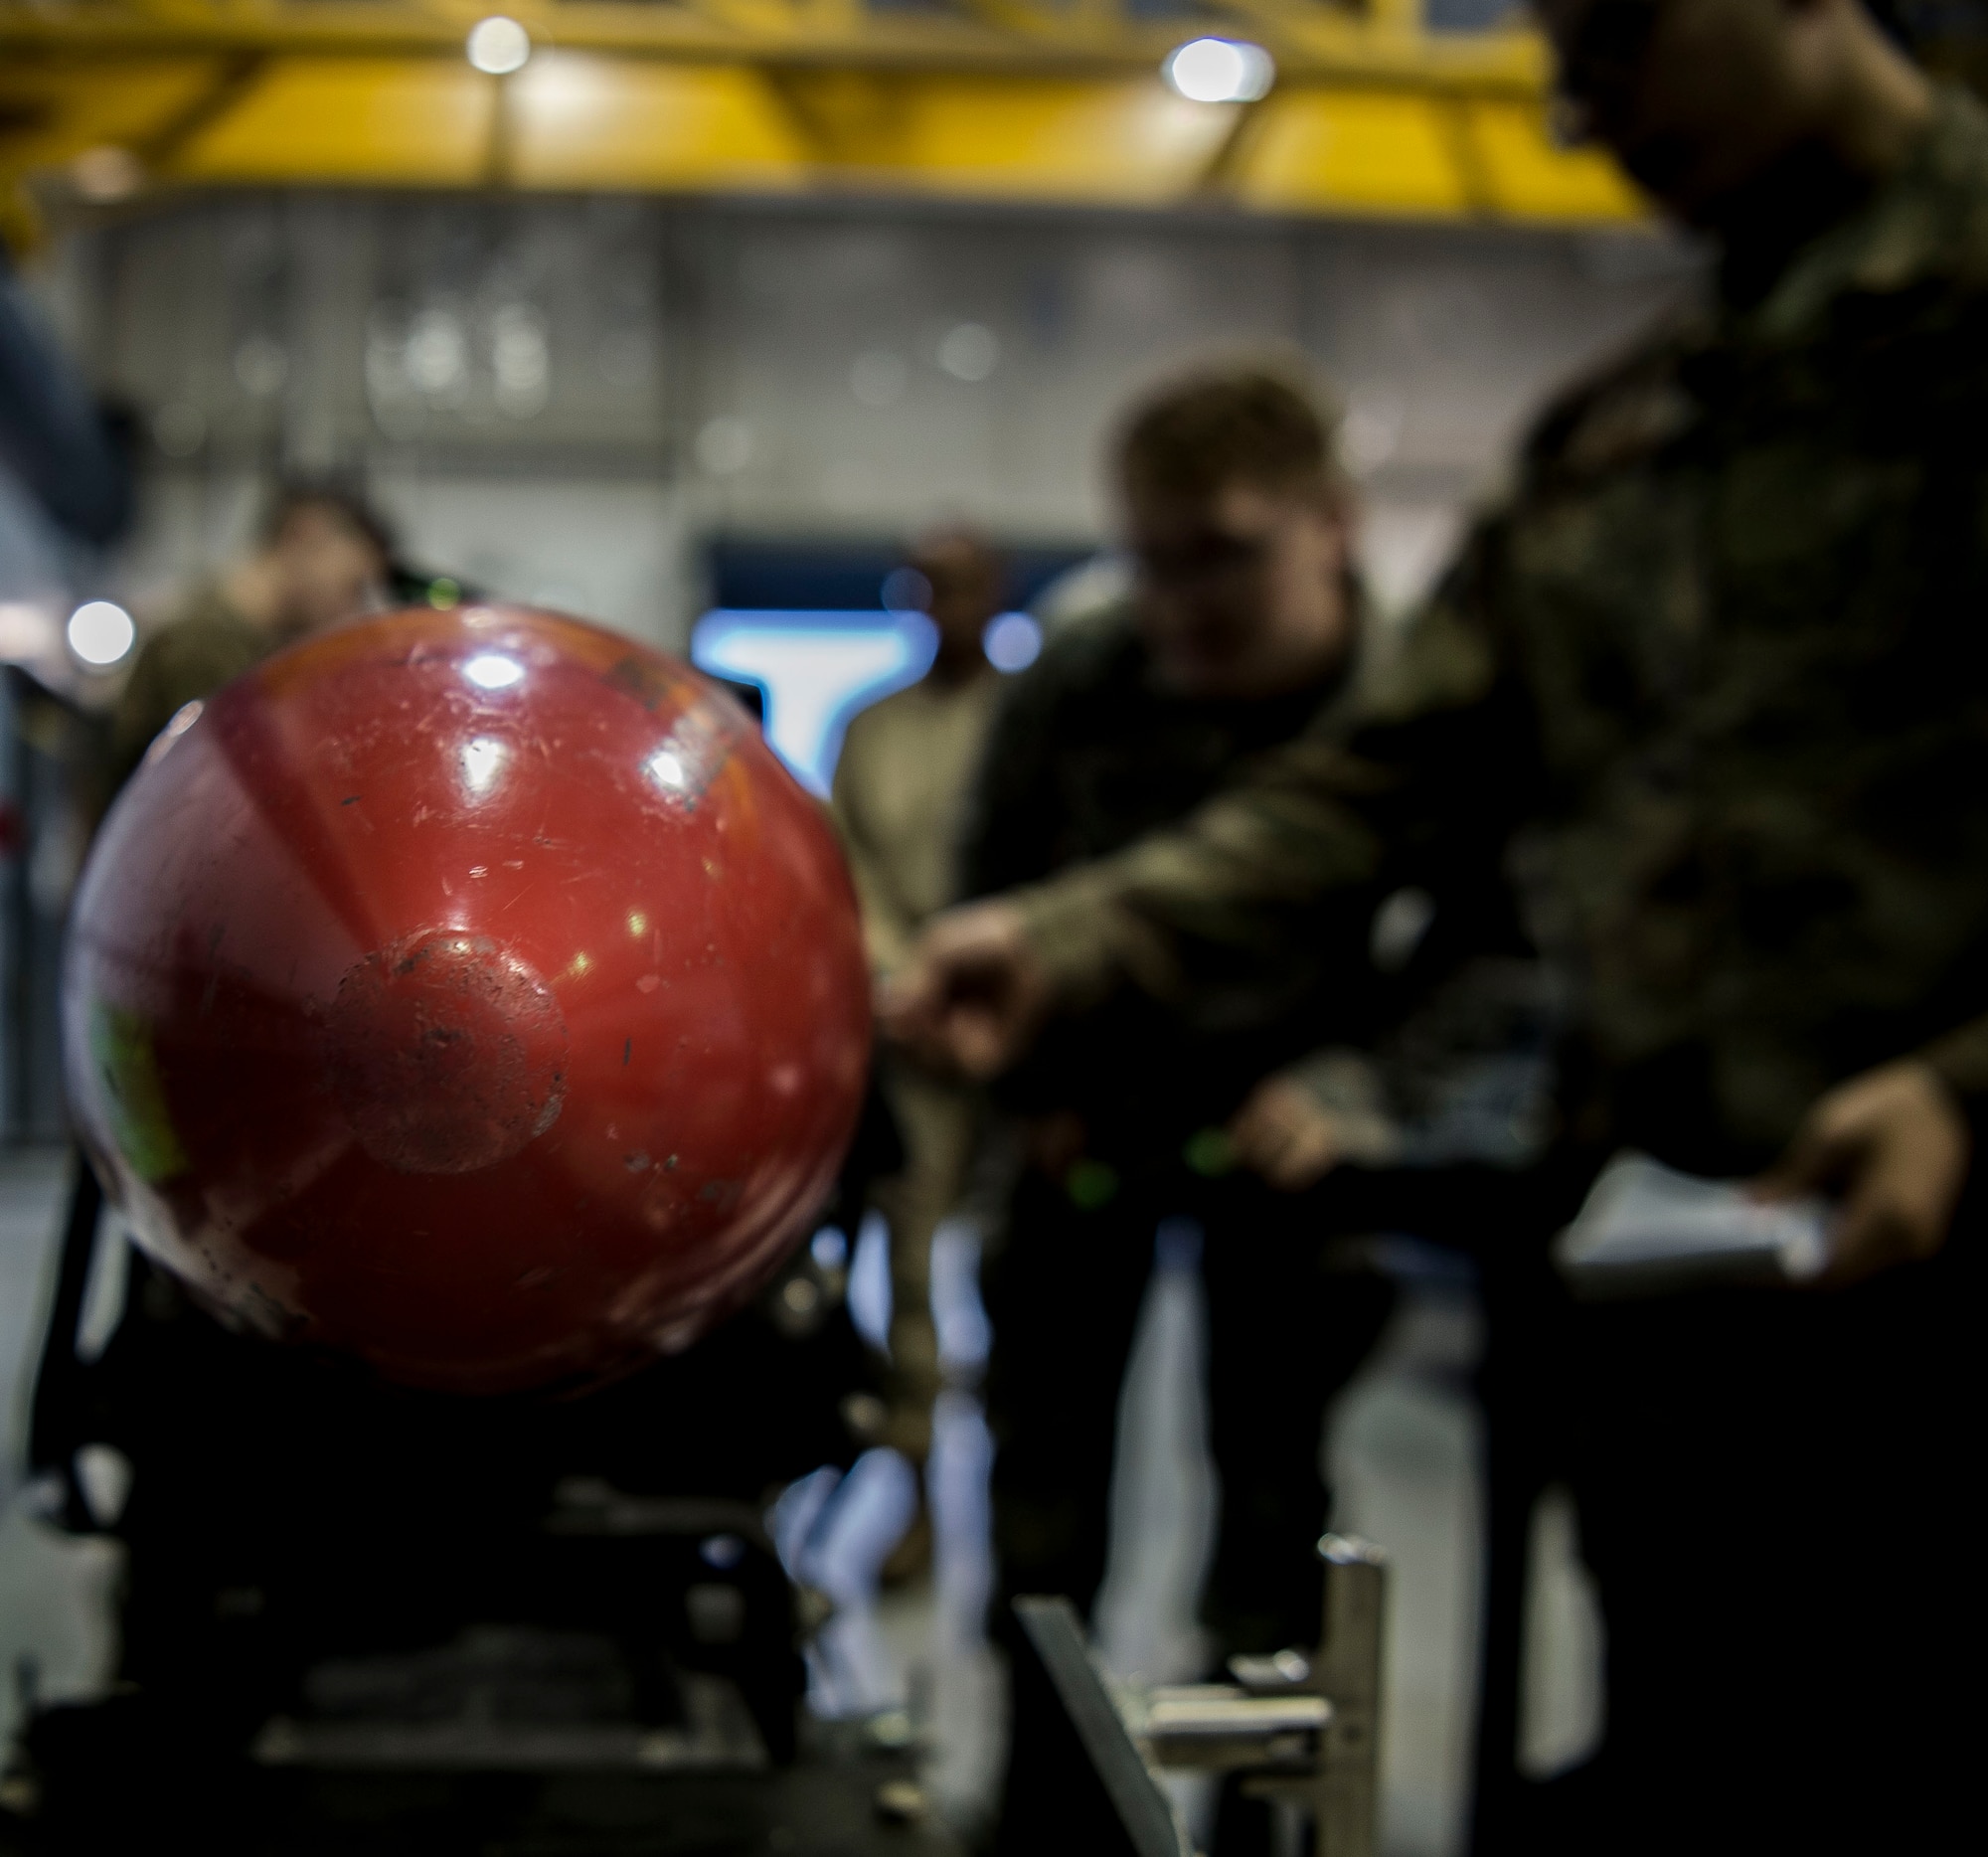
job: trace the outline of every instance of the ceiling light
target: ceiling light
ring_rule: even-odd
[[[145,179],[144,167],[136,155],[122,146],[102,145],[86,149],[77,155],[70,164],[71,179],[78,193],[83,200],[97,204],[111,204],[131,197],[142,189]]]
[[[1165,62],[1162,72],[1176,92],[1192,100],[1208,102],[1251,101],[1266,95],[1276,74],[1271,54],[1255,44],[1210,37],[1196,39],[1176,49]]]
[[[91,600],[79,605],[70,617],[66,630],[71,649],[82,662],[95,668],[106,668],[122,660],[132,648],[137,633],[130,615],[120,606],[107,600]]]
[[[468,61],[477,70],[493,76],[507,75],[521,69],[529,60],[532,49],[531,40],[525,28],[515,20],[501,15],[484,18],[473,27],[468,36],[466,50]]]

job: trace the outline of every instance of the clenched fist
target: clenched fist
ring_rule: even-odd
[[[1311,1187],[1349,1156],[1339,1118],[1299,1082],[1285,1077],[1272,1077],[1255,1087],[1227,1128],[1235,1160],[1283,1192],[1299,1192]]]

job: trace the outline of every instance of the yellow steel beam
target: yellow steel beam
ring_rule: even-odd
[[[1193,104],[1167,89],[1157,68],[1182,28],[1128,19],[1117,0],[1079,0],[1058,12],[1020,0],[955,0],[956,13],[870,13],[860,0],[700,0],[638,7],[595,0],[507,0],[535,35],[536,55],[520,74],[496,80],[468,68],[462,39],[490,0],[0,0],[0,218],[21,176],[69,168],[75,192],[102,200],[119,172],[174,184],[335,184],[721,192],[843,191],[1135,206],[1217,201],[1273,213],[1596,222],[1638,218],[1642,203],[1605,159],[1554,146],[1547,130],[1543,52],[1527,32],[1447,37],[1422,33],[1414,0],[1378,0],[1361,16],[1309,0],[1221,0],[1280,61],[1276,87],[1256,105]]]
[[[508,84],[512,132],[507,179],[519,187],[570,190],[797,192],[812,185],[816,152],[765,75],[748,67],[684,66],[652,61],[622,61],[564,53],[535,63]]]
[[[52,82],[47,74],[0,63],[0,161],[13,168],[55,164],[96,145],[115,144],[133,148],[203,96],[229,64],[225,57],[187,53],[174,57],[127,61],[97,68],[86,78],[69,73]]]
[[[787,72],[778,84],[816,152],[818,172],[834,186],[960,197],[1152,206],[1171,204],[1189,196],[1233,125],[1229,106],[1191,102],[1174,95],[1152,79],[1033,79],[976,74],[917,77],[887,73]]]
[[[1236,178],[1235,191],[1243,204],[1265,210],[1292,213],[1340,212],[1408,217],[1469,217],[1476,207],[1467,175],[1459,169],[1443,118],[1446,103],[1430,97],[1404,98],[1381,91],[1293,88],[1276,98],[1280,107],[1265,112],[1246,169]]]
[[[176,180],[274,185],[306,176],[317,183],[467,187],[484,182],[499,84],[460,61],[345,58],[333,60],[285,59],[273,61],[251,94],[189,141],[169,171]]]
[[[1150,70],[1192,29],[1180,22],[1140,20],[1086,6],[1034,6],[1019,0],[973,0],[955,13],[867,10],[855,0],[697,0],[697,5],[629,5],[623,0],[101,0],[83,8],[0,0],[0,54],[56,54],[67,60],[212,50],[360,55],[458,54],[470,24],[498,6],[520,19],[541,46],[621,56],[769,64],[854,64],[931,70],[990,68],[1059,73]],[[1385,11],[1369,16],[1285,0],[1229,0],[1293,80],[1351,79],[1408,88],[1537,96],[1543,91],[1548,64],[1536,34],[1522,28],[1479,34],[1432,34]]]

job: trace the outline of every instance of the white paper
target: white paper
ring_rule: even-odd
[[[1601,1286],[1614,1276],[1662,1287],[1666,1283],[1755,1274],[1802,1280],[1818,1275],[1829,1262],[1829,1206],[1818,1198],[1769,1203],[1755,1198],[1740,1184],[1683,1174],[1639,1153],[1617,1154],[1598,1177],[1574,1221],[1561,1235],[1554,1249],[1557,1264],[1575,1285]]]

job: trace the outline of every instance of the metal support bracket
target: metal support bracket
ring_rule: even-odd
[[[1327,1534],[1317,1546],[1325,1583],[1323,1641],[1313,1653],[1290,1650],[1230,1660],[1234,1683],[1118,1691],[1116,1699],[1128,1730],[1155,1767],[1245,1773],[1248,1793],[1285,1804],[1310,1824],[1312,1857],[1373,1857],[1377,1850],[1378,1759],[1387,1561],[1384,1551],[1356,1538]]]

